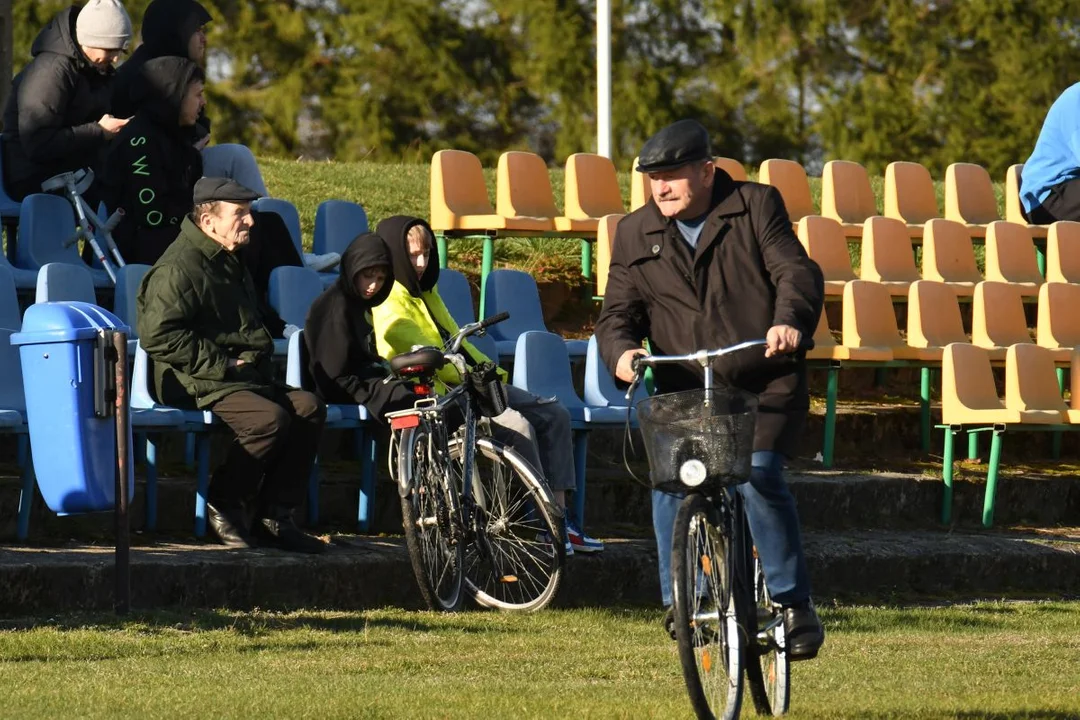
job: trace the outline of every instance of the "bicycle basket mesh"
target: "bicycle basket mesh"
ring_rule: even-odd
[[[757,396],[728,388],[713,388],[656,395],[640,401],[637,406],[637,414],[650,466],[650,480],[655,489],[683,492],[693,487],[730,485],[746,481],[750,474],[757,409]]]

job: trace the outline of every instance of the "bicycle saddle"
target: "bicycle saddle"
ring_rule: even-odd
[[[430,375],[442,367],[446,362],[442,351],[434,347],[420,347],[408,353],[398,355],[390,360],[391,371],[396,375],[401,376]]]

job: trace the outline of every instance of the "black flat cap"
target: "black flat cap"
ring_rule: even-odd
[[[708,132],[702,124],[692,119],[685,119],[676,122],[660,130],[645,142],[639,155],[636,171],[646,173],[657,172],[674,169],[693,162],[713,159]]]
[[[193,201],[195,205],[210,202],[221,201],[235,203],[249,203],[261,197],[258,193],[242,185],[231,179],[222,177],[203,177],[196,182],[193,193]]]

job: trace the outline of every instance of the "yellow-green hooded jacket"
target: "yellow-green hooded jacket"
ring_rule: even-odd
[[[419,218],[403,216],[394,216],[379,223],[375,231],[383,238],[391,252],[395,281],[387,301],[371,309],[372,313],[378,353],[388,360],[419,345],[442,347],[445,339],[457,333],[459,328],[439,294],[437,286],[439,268],[431,230],[427,223]],[[428,251],[423,275],[419,277],[408,256],[408,230],[418,224],[428,232]],[[446,365],[438,373],[435,391],[441,394],[462,381],[453,365]],[[469,360],[476,364],[493,360],[477,350],[467,339],[462,346]],[[500,375],[506,380],[506,373],[500,369]]]

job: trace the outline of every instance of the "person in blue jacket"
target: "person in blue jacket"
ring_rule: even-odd
[[[1076,83],[1064,91],[1051,106],[1045,119],[1033,152],[1024,165],[1021,180],[1020,197],[1022,212],[1029,223],[1048,224],[1061,220],[1080,221],[1080,127],[1080,83]]]

